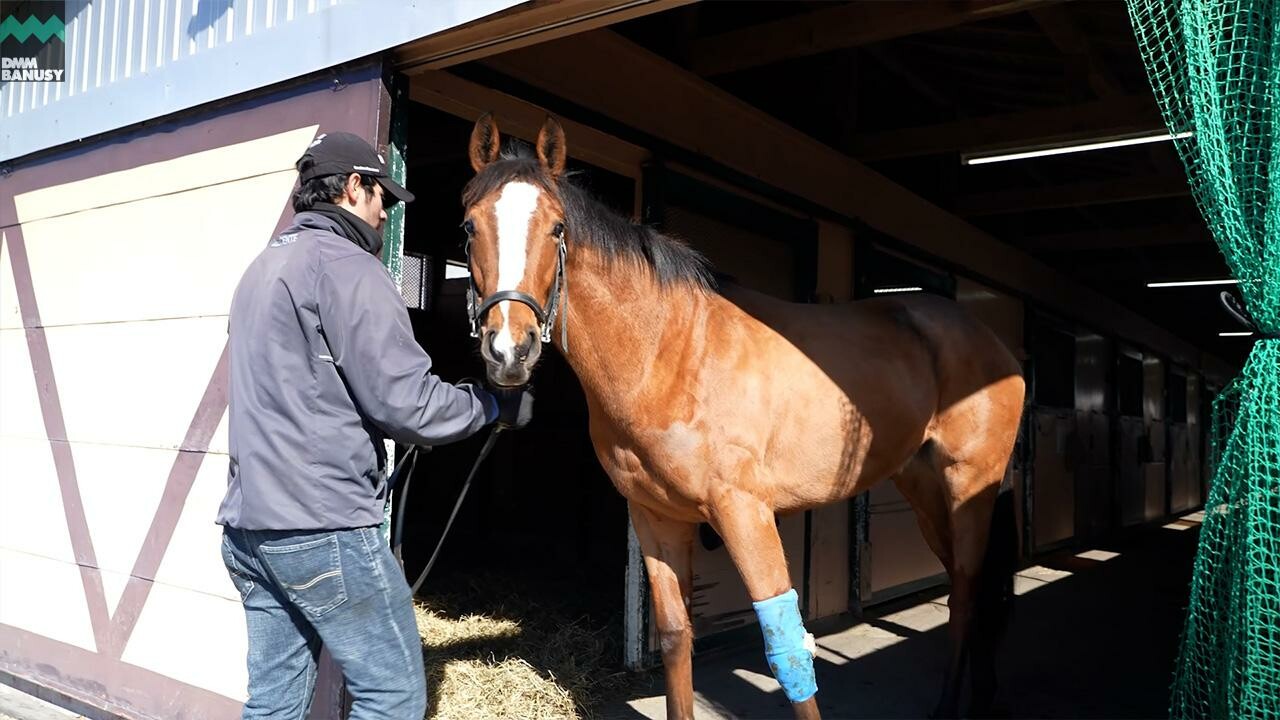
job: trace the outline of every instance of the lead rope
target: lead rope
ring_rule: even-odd
[[[440,537],[425,567],[411,586],[411,596],[415,596],[433,567],[479,468],[492,449],[499,435],[506,428],[495,424],[474,463],[466,479]],[[404,513],[408,498],[412,470],[416,463],[416,459],[410,465],[410,472],[405,476],[393,531],[393,552],[403,569],[403,560],[401,551]],[[411,456],[416,457],[419,448],[415,446],[396,468],[398,474],[404,462]]]

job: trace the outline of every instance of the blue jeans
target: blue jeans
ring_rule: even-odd
[[[353,701],[349,720],[423,720],[427,703],[422,649],[409,588],[398,565],[376,527],[317,532],[249,531],[226,527],[223,534],[222,551],[224,562],[245,608],[248,634],[248,698],[243,710],[243,719],[303,720],[308,713],[315,684],[319,650],[322,642],[340,667]]]

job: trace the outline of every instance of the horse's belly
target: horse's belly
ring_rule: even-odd
[[[704,522],[723,493],[741,491],[754,495],[776,512],[800,511],[845,499],[898,469],[916,451],[926,418],[877,417],[874,424],[828,379],[824,378],[797,392],[800,383],[738,382],[734,394],[721,394],[689,422],[674,421],[658,428],[593,416],[591,434],[597,457],[622,496],[672,518]],[[876,425],[893,438],[883,437],[873,444]],[[775,377],[796,377],[783,373]]]

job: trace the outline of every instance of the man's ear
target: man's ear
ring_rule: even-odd
[[[361,180],[361,176],[357,173],[352,173],[345,178],[343,198],[348,204],[354,205],[358,203],[364,190]]]

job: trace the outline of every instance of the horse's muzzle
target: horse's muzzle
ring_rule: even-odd
[[[518,342],[512,342],[509,336],[504,338],[492,331],[485,331],[482,336],[481,347],[481,354],[485,361],[489,381],[496,386],[507,387],[519,387],[528,383],[531,371],[539,359],[541,350],[541,342],[536,332],[529,329]]]

